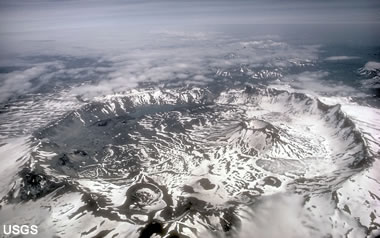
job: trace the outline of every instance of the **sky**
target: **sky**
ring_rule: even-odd
[[[106,38],[129,40],[133,39],[140,40],[137,34],[170,29],[181,30],[198,29],[210,26],[222,26],[218,28],[225,31],[227,25],[244,25],[257,24],[261,25],[282,24],[286,25],[305,24],[312,28],[317,24],[336,24],[361,25],[355,28],[368,28],[367,32],[378,31],[380,20],[380,0],[334,0],[330,1],[292,0],[229,0],[157,0],[153,1],[141,0],[112,0],[108,1],[92,0],[0,0],[0,51],[0,57],[17,52],[27,54],[29,50],[43,48],[42,44],[36,46],[35,41],[43,42],[54,41],[63,43],[61,47],[75,44],[79,47],[86,47],[90,41],[102,41]]]
[[[375,0],[338,0],[328,1],[292,0],[288,1],[272,0],[267,1],[259,0],[237,0],[233,1],[221,0],[189,1],[183,0],[131,1],[113,0],[109,1],[87,0],[65,0],[61,1],[55,0],[50,1],[46,0],[0,0],[0,12],[1,32],[16,32],[70,29],[74,28],[107,27],[129,27],[139,25],[173,25],[196,24],[268,24],[289,23],[293,24],[314,23],[358,23],[365,24],[380,23],[380,2]]]

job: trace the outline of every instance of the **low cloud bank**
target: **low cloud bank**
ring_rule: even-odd
[[[331,56],[324,59],[327,61],[339,61],[348,60],[357,59],[361,57],[353,56]]]

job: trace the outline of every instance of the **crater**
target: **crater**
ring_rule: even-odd
[[[318,100],[303,94],[294,94],[284,91],[268,89],[234,89],[218,92],[195,88],[159,90],[143,89],[100,98],[35,132],[36,146],[32,156],[35,165],[43,170],[43,174],[76,184],[79,190],[99,195],[106,201],[100,208],[113,214],[120,213],[130,224],[148,227],[154,221],[159,221],[164,230],[173,224],[178,224],[176,232],[181,228],[196,233],[198,227],[205,226],[218,230],[228,232],[238,223],[233,214],[243,204],[252,204],[261,196],[289,190],[308,195],[323,192],[340,183],[366,166],[371,159],[364,141],[352,122],[341,112],[339,107],[331,107],[323,104]],[[120,205],[115,198],[117,191],[126,191],[125,199]],[[323,181],[327,186],[321,186],[313,182],[303,183],[305,179]],[[41,192],[30,198],[37,198],[48,194]],[[224,215],[225,219],[218,221],[212,218]],[[41,182],[36,188],[44,187]]]

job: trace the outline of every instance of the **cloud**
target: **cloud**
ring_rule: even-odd
[[[326,232],[327,228],[322,226],[315,221],[312,224],[311,218],[303,206],[303,200],[302,196],[291,194],[282,193],[273,195],[261,197],[250,207],[245,208],[241,215],[244,218],[241,223],[241,227],[231,236],[226,235],[222,233],[214,233],[212,234],[205,232],[202,237],[212,238],[217,237],[230,237],[249,238],[253,237],[268,238],[276,238],[280,237],[289,238],[318,237],[322,237],[324,234],[313,227],[322,228],[320,229]]]
[[[16,94],[24,93],[34,87],[31,81],[38,78],[43,74],[47,72],[47,65],[39,65],[23,70],[14,71],[10,73],[0,74],[0,102],[3,101]]]
[[[380,72],[380,62],[370,61],[366,63],[362,69],[362,71],[371,72]]]
[[[92,85],[85,84],[73,89],[72,93],[90,97],[94,95],[105,94],[126,90],[142,84],[160,86],[177,86],[190,84],[205,85],[217,80],[221,74],[217,75],[218,72],[240,71],[240,66],[251,69],[264,67],[276,69],[280,67],[292,67],[316,61],[319,50],[318,46],[296,46],[287,44],[279,40],[261,38],[260,40],[243,41],[217,33],[196,32],[192,33],[172,32],[168,33],[156,32],[149,33],[149,38],[157,39],[154,44],[145,44],[144,40],[133,48],[127,48],[118,52],[108,51],[102,58],[111,64],[105,74]],[[247,73],[247,79],[251,75]]]
[[[152,31],[151,33],[159,35],[162,37],[173,37],[177,39],[190,40],[205,40],[209,39],[210,33],[209,31],[206,35],[206,33],[198,31],[189,32],[189,31],[162,30],[155,30],[157,31]]]
[[[303,213],[302,202],[303,201],[302,197],[294,195],[278,194],[267,198],[263,198],[255,208],[253,208],[250,221],[245,223],[243,225],[238,237],[246,238],[254,236],[264,238],[277,238],[275,237],[293,238],[310,237],[310,232],[301,221],[305,218]]]
[[[267,40],[251,41],[245,42],[241,42],[241,45],[244,47],[249,47],[261,49],[274,48],[283,48],[287,46],[287,44],[283,42],[277,42],[270,39],[265,39]]]
[[[0,66],[0,102],[17,97],[21,95],[27,95],[31,93],[50,93],[76,86],[83,84],[90,84],[104,79],[103,76],[108,74],[114,70],[111,67],[103,62],[90,58],[77,57],[47,56],[32,56],[21,58],[15,62],[7,62]]]
[[[284,78],[277,82],[277,86],[282,86],[286,85],[290,86],[295,89],[302,90],[320,95],[348,96],[359,95],[360,93],[355,88],[348,86],[342,82],[338,81],[331,80],[327,80],[330,74],[325,71],[306,71],[304,72],[285,76]]]
[[[357,59],[361,57],[353,56],[331,56],[324,59],[327,61],[337,61],[348,60]]]

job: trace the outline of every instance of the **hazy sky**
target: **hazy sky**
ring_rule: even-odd
[[[0,12],[1,32],[20,32],[38,30],[49,30],[71,28],[94,27],[115,27],[141,25],[163,25],[200,24],[225,24],[282,23],[380,23],[380,1],[375,0],[315,1],[308,0],[304,1],[295,0],[287,1],[274,0],[264,1],[255,1],[242,0],[228,1],[206,0],[186,1],[182,0],[130,1],[113,0],[109,1],[87,0],[64,0],[60,1],[36,0],[0,0]]]
[[[87,0],[0,0],[0,48],[3,52],[2,55],[16,51],[23,51],[26,55],[29,48],[36,50],[31,41],[54,41],[77,46],[86,46],[95,40],[102,43],[103,38],[122,39],[130,39],[134,37],[140,42],[140,38],[135,35],[140,32],[163,31],[174,27],[176,31],[188,30],[192,27],[215,25],[222,26],[222,30],[227,29],[226,24],[306,24],[310,23],[325,24],[361,24],[357,29],[367,28],[367,33],[378,32],[377,28],[380,23],[380,0],[337,0],[307,1],[293,0],[286,1],[280,0],[236,0],[232,1],[222,0],[157,0],[153,1],[139,0],[111,0],[107,1]],[[275,29],[276,34],[289,30],[280,28]],[[323,30],[323,34],[336,34],[334,30],[328,32]],[[22,49],[28,45],[27,49]],[[26,45],[25,41],[29,41]]]

